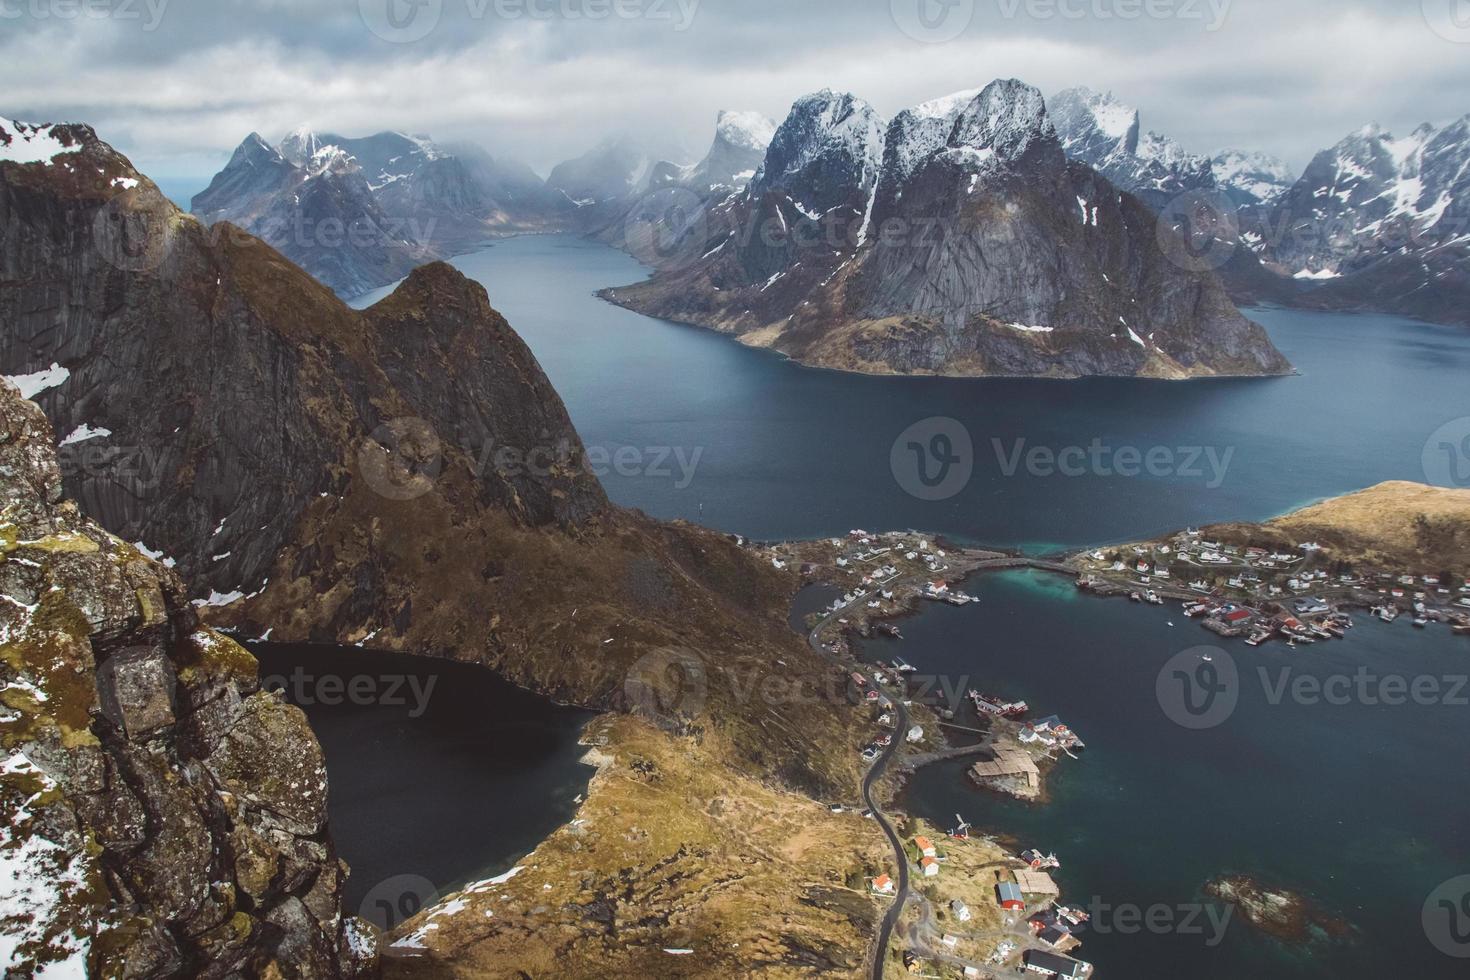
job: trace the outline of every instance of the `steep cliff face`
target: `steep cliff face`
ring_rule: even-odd
[[[717,533],[654,521],[609,505],[559,398],[524,343],[491,307],[484,290],[441,262],[418,268],[395,293],[367,311],[353,311],[272,249],[242,233],[218,237],[164,200],[155,187],[85,127],[71,127],[74,149],[63,158],[0,165],[0,320],[0,372],[25,377],[59,431],[73,435],[61,458],[67,486],[88,513],[122,537],[169,557],[211,621],[277,640],[355,643],[482,662],[529,686],[584,705],[628,707],[628,673],[645,658],[680,650],[717,651],[722,666],[698,712],[723,727],[731,745],[795,785],[828,787],[831,767],[796,725],[768,731],[766,706],[742,700],[734,678],[827,672],[789,633],[780,607],[792,580]],[[814,724],[847,725],[837,706],[788,707]]]
[[[13,376],[58,362],[71,374],[39,397],[61,431],[78,437],[62,449],[69,491],[85,508],[127,539],[174,557],[185,580],[225,595],[259,584],[306,507],[339,489],[356,450],[350,441],[386,426],[382,438],[411,440],[416,423],[394,419],[422,420],[461,444],[492,448],[528,436],[553,447],[565,441],[573,464],[581,450],[562,405],[523,344],[489,307],[483,291],[440,265],[422,270],[394,297],[368,313],[353,312],[266,246],[236,230],[217,235],[178,211],[121,157],[83,128],[78,152],[57,164],[7,165],[0,175],[0,215],[5,227],[0,363]],[[594,478],[574,471],[540,481],[490,472],[477,485],[478,496],[529,524],[580,520],[606,505]]]
[[[230,639],[201,626],[176,575],[82,517],[74,503],[64,500],[52,429],[39,409],[0,381],[0,746],[0,959],[7,975],[121,976],[143,978],[266,976],[325,978],[364,976],[376,968],[370,927],[343,919],[339,897],[347,869],[335,857],[326,822],[326,777],[320,749],[301,711],[260,690],[254,660]]]
[[[1081,163],[1068,162],[1039,91],[1010,79],[900,113],[879,142],[852,101],[824,93],[799,102],[774,140],[764,169],[744,195],[719,201],[690,223],[651,282],[607,291],[605,297],[640,310],[734,332],[747,342],[773,347],[810,364],[869,372],[1073,377],[1083,375],[1181,377],[1276,374],[1291,370],[1261,329],[1236,312],[1212,274],[1197,267],[1144,204]]]

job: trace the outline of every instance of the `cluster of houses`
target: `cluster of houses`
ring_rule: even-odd
[[[1022,744],[1039,744],[1047,748],[1060,747],[1065,750],[1080,749],[1085,748],[1085,744],[1075,732],[1062,722],[1058,716],[1054,715],[1023,725],[1017,737]]]

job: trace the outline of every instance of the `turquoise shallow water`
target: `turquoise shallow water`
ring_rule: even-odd
[[[1425,444],[1444,423],[1470,415],[1470,332],[1387,317],[1253,311],[1301,373],[1293,378],[1175,383],[1099,379],[1067,382],[868,378],[807,369],[712,333],[641,316],[597,301],[595,290],[638,280],[645,272],[624,254],[569,237],[515,239],[455,260],[528,341],[563,397],[586,443],[601,454],[632,449],[649,465],[599,473],[614,500],[664,518],[686,518],[758,538],[816,537],[863,528],[919,527],[966,540],[1046,552],[1126,539],[1216,520],[1268,518],[1311,501],[1391,479],[1425,480]],[[1181,932],[1090,935],[1083,952],[1115,977],[1465,977],[1463,966],[1433,950],[1420,923],[1421,906],[1435,884],[1470,870],[1470,781],[1463,762],[1470,712],[1466,707],[1271,704],[1256,671],[1285,665],[1281,650],[1230,645],[1245,682],[1230,722],[1205,732],[1186,731],[1163,715],[1155,686],[1162,665],[1181,651],[1212,638],[1178,613],[1080,596],[1065,579],[1007,573],[980,580],[978,607],[934,607],[904,625],[903,657],[925,670],[976,676],[976,684],[1062,714],[1090,743],[1086,758],[1058,773],[1049,808],[1014,806],[967,789],[959,765],[926,770],[913,782],[910,805],[946,824],[954,812],[1061,853],[1069,897],[1146,906],[1195,902],[1203,882],[1223,872],[1246,872],[1308,892],[1362,930],[1356,943],[1291,951],[1235,922],[1214,947]],[[1315,646],[1289,661],[1295,670],[1325,677],[1357,670],[1433,676],[1470,670],[1470,641],[1360,618],[1350,640]],[[925,501],[892,468],[894,441],[912,425],[934,417],[955,420],[971,440],[970,477],[953,497]],[[1175,464],[1154,474],[1007,472],[1016,446],[1062,451],[1095,443],[1116,449],[1168,450]],[[697,464],[654,466],[659,454]],[[1183,463],[1198,449],[1197,473]]]

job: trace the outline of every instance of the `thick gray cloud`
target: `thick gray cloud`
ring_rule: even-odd
[[[1372,120],[1405,132],[1422,121],[1445,122],[1470,110],[1470,24],[1453,19],[1459,0],[921,0],[179,0],[0,0],[0,115],[88,121],[150,174],[210,173],[252,129],[274,138],[302,123],[354,135],[389,128],[480,142],[493,151],[521,157],[542,170],[613,132],[628,131],[697,149],[708,141],[717,109],[756,108],[779,119],[795,97],[823,86],[851,90],[887,113],[944,93],[1015,75],[1051,92],[1077,83],[1110,90],[1143,109],[1145,126],[1174,136],[1199,153],[1231,146],[1275,152],[1300,168],[1313,153]]]

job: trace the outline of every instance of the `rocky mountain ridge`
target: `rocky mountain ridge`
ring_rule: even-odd
[[[1437,322],[1470,325],[1470,129],[1470,115],[1440,129],[1426,123],[1401,139],[1375,125],[1366,126],[1316,156],[1298,181],[1268,206],[1242,209],[1236,220],[1239,232],[1229,240],[1244,253],[1225,272],[1233,292],[1239,296],[1329,310],[1370,310],[1407,315]]]
[[[1011,79],[907,110],[887,125],[854,96],[824,91],[799,100],[771,143],[765,164],[745,191],[714,202],[668,237],[653,280],[604,292],[606,298],[645,312],[720,329],[812,364],[866,372],[1056,376],[1107,374],[1185,377],[1215,374],[1270,374],[1290,370],[1259,327],[1238,315],[1211,274],[1195,270],[1159,234],[1151,211],[1086,166],[1068,161],[1039,91]]]
[[[195,196],[190,210],[210,225],[227,220],[270,243],[338,293],[349,297],[400,279],[417,265],[472,249],[495,235],[561,228],[574,207],[546,188],[531,170],[514,161],[501,161],[471,147],[455,153],[424,138],[389,131],[362,138],[348,138],[301,127],[273,146],[256,133],[250,134],[206,190]]]
[[[56,162],[0,165],[0,318],[12,326],[0,340],[0,372],[28,380],[57,429],[78,436],[63,449],[66,485],[85,510],[121,536],[172,561],[208,620],[276,641],[356,643],[482,662],[518,682],[571,702],[602,708],[629,707],[624,679],[639,658],[670,650],[718,651],[726,664],[779,673],[825,672],[789,633],[780,606],[791,582],[722,535],[682,524],[663,524],[609,504],[563,405],[524,343],[490,306],[484,289],[441,262],[417,268],[388,299],[355,312],[268,246],[241,233],[220,238],[167,201],[129,162],[83,127],[75,127],[75,154]],[[720,677],[706,702],[732,745],[796,785],[821,787],[831,778],[798,734],[772,738]],[[770,650],[784,649],[786,666],[770,667]]]

